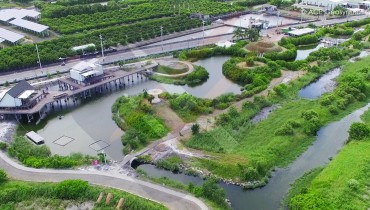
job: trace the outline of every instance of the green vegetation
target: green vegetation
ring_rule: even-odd
[[[308,189],[308,188],[316,176],[322,172],[323,168],[319,167],[321,168],[316,168],[310,171],[305,173],[302,177],[296,180],[290,188],[288,193],[285,198],[284,198],[282,203],[283,207],[288,206],[289,201],[295,196],[301,193],[306,193]]]
[[[122,24],[129,24],[134,22],[143,21],[156,18],[169,17],[176,15],[185,15],[187,16],[194,12],[199,12],[205,14],[214,15],[223,14],[244,9],[236,4],[232,5],[220,2],[208,0],[184,0],[175,2],[164,0],[157,0],[153,2],[148,1],[145,3],[127,5],[125,1],[119,3],[111,2],[106,6],[100,5],[85,5],[67,6],[44,4],[38,6],[42,7],[42,12],[47,14],[41,20],[42,23],[50,26],[54,30],[66,34],[81,32],[85,30],[96,29]],[[46,17],[53,17],[51,18],[44,18]]]
[[[368,131],[370,123],[370,110],[367,110],[361,117],[364,123],[353,123],[350,130],[350,136],[349,140],[363,140],[361,141],[349,141],[329,165],[311,177],[310,182],[306,184],[303,190],[298,190],[287,199],[290,210],[291,209],[364,209],[368,208],[368,202],[367,198],[370,196],[369,191],[370,187],[368,179],[370,173],[370,169],[369,165],[370,157],[369,151],[370,147],[370,137],[367,131]]]
[[[171,171],[175,173],[179,172],[180,170],[180,165],[182,164],[182,160],[177,156],[172,156],[165,159],[162,159],[156,162],[156,167]]]
[[[120,198],[125,198],[124,209],[146,209],[150,210],[157,209],[157,210],[166,209],[163,205],[145,199],[122,191],[89,185],[86,181],[78,180],[68,180],[58,183],[36,183],[10,180],[6,180],[0,183],[1,190],[0,195],[1,202],[0,209],[22,209],[26,206],[28,207],[32,206],[41,209],[47,208],[52,209],[58,209],[63,208],[69,203],[95,202],[100,192],[109,193],[113,193],[113,198],[110,204],[106,204],[103,202],[94,205],[94,209],[114,209]],[[2,170],[0,170],[0,176],[6,173]]]
[[[8,144],[4,142],[1,142],[0,140],[0,150],[6,150],[8,146]]]
[[[58,168],[56,169],[71,168],[77,166],[90,164],[94,158],[89,156],[84,156],[78,153],[67,156],[52,155],[48,147],[44,146],[37,146],[32,143],[24,137],[18,135],[13,141],[8,150],[9,155],[16,158],[25,165],[30,167],[37,168]]]
[[[187,68],[179,69],[175,69],[167,66],[159,65],[157,70],[155,71],[159,73],[160,73],[173,75],[185,73],[188,69]]]
[[[197,186],[192,183],[185,185],[179,182],[169,179],[166,177],[156,178],[150,177],[142,170],[138,169],[137,172],[141,174],[144,178],[159,184],[189,192],[195,196],[205,199],[206,204],[212,208],[212,209],[219,210],[231,209],[229,205],[225,201],[225,197],[226,195],[223,189],[217,185],[217,180],[211,178],[206,181],[201,185]]]
[[[154,74],[150,77],[151,79],[162,83],[180,85],[184,85],[186,84],[190,86],[194,86],[199,85],[208,80],[209,76],[209,75],[208,71],[204,68],[200,66],[196,66],[194,70],[190,73],[185,76],[181,77],[172,78]],[[162,69],[162,71],[170,72],[174,72],[174,70],[165,68],[167,69],[165,70]]]
[[[288,85],[280,85],[274,88],[267,98],[256,97],[254,102],[245,102],[241,112],[231,109],[217,118],[217,127],[211,131],[193,136],[185,145],[197,149],[208,151],[214,159],[194,159],[191,163],[194,167],[204,168],[216,175],[225,178],[244,181],[251,181],[260,180],[260,184],[247,184],[246,188],[255,187],[264,184],[271,169],[277,166],[285,166],[305,150],[315,138],[316,133],[320,127],[335,119],[345,116],[348,112],[364,104],[364,100],[369,97],[367,77],[369,71],[365,66],[369,65],[370,58],[353,64],[346,65],[338,79],[338,86],[334,92],[327,94],[318,100],[311,101],[297,98],[298,90],[325,72],[340,64],[357,51],[343,50],[337,50],[330,48],[314,53],[311,58],[321,59],[325,57],[326,62],[321,61],[319,66],[314,68],[308,67],[309,73]],[[271,113],[267,119],[255,125],[251,124],[249,120],[263,107],[277,103],[281,104],[280,108]]]
[[[170,106],[177,114],[180,117],[186,122],[191,122],[197,119],[200,115],[204,115],[212,113],[215,108],[221,110],[225,109],[229,107],[233,101],[236,101],[240,99],[239,96],[235,95],[231,93],[223,94],[218,97],[214,99],[210,99],[198,98],[192,95],[186,93],[180,94],[170,94],[166,92],[162,94],[161,93],[160,97],[169,102]]]
[[[122,142],[125,146],[126,153],[132,150],[138,149],[147,144],[149,140],[161,138],[167,134],[168,129],[162,119],[154,115],[154,112],[149,101],[152,98],[146,93],[131,97],[127,97],[123,96],[116,100],[112,107],[113,118],[119,127],[127,133],[122,136]]]
[[[342,150],[334,160],[320,173],[316,176],[305,190],[296,195],[289,201],[289,209],[364,209],[368,208],[368,201],[364,197],[369,197],[369,185],[368,178],[370,174],[370,166],[369,168],[370,155],[369,151],[370,147],[370,141],[352,141],[342,149]]]

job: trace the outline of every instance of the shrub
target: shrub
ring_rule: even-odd
[[[7,174],[6,173],[4,170],[0,169],[0,185],[8,180]]]
[[[318,117],[312,117],[312,118],[308,120],[308,121],[304,123],[304,132],[309,135],[316,135],[316,132],[320,129],[321,125],[321,123]]]
[[[318,117],[318,113],[316,111],[312,110],[306,110],[308,111],[304,111],[301,113],[301,117],[306,120],[309,120],[316,117],[316,118]]]
[[[329,112],[334,115],[337,115],[339,112],[338,108],[336,106],[332,105],[331,104],[328,108]]]
[[[193,136],[194,135],[195,135],[199,134],[200,130],[200,125],[198,123],[194,123],[196,124],[193,124],[191,128]]]
[[[362,140],[369,137],[370,135],[370,129],[366,124],[358,122],[351,124],[351,126],[349,132],[349,139],[352,140]]]
[[[355,190],[355,191],[359,189],[360,183],[355,179],[350,179],[347,183],[348,187],[353,190]]]
[[[64,199],[73,199],[84,198],[87,193],[89,186],[87,181],[79,180],[68,180],[58,183],[55,189],[55,194],[57,198]]]
[[[287,123],[285,124],[283,124],[280,128],[275,131],[275,135],[281,136],[285,136],[292,135],[294,134],[294,130],[292,126],[293,125],[291,125]]]
[[[6,150],[8,146],[5,142],[0,142],[0,150]]]
[[[177,156],[173,156],[162,160],[157,161],[156,165],[158,168],[162,168],[166,170],[172,171],[172,172],[176,173],[180,171],[180,165],[182,162],[182,160]]]

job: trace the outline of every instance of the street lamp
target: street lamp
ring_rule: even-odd
[[[203,31],[203,40],[202,41],[204,46],[204,38],[205,34],[204,29],[205,22],[206,21],[202,20],[202,23],[203,27],[202,25]]]
[[[38,58],[38,62],[40,67],[41,70],[42,68],[42,66],[39,53],[37,43],[36,45],[36,50]]]
[[[163,26],[160,26],[161,34],[161,47],[163,53]]]
[[[100,36],[101,46],[101,50],[103,61],[104,59],[104,54],[103,41],[102,35],[100,33],[99,38]]]

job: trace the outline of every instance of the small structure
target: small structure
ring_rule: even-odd
[[[267,13],[265,14],[272,15],[276,15],[278,14],[278,10],[276,6],[268,4],[265,4],[261,6],[262,10],[265,12]]]
[[[8,90],[6,90],[0,93],[0,107],[5,107],[9,108],[14,107],[19,107],[27,103],[31,97],[35,92],[34,88],[28,83],[24,80],[20,82],[12,88]]]
[[[190,13],[190,18],[194,18],[202,20],[206,20],[210,19],[210,15],[199,13],[192,13],[191,15]]]
[[[0,37],[1,39],[6,41],[7,42],[12,44],[16,44],[19,43],[20,40],[24,38],[24,36],[20,34],[10,31],[6,29],[0,28]]]
[[[231,42],[226,40],[227,41],[221,41],[215,44],[219,47],[223,47],[228,48],[235,44],[236,43]]]
[[[89,48],[94,48],[94,50],[96,46],[94,45],[96,44],[91,43],[89,44],[78,46],[72,47],[71,50],[76,52],[79,51],[83,51]]]
[[[290,31],[288,33],[289,36],[297,37],[309,34],[313,34],[315,31],[314,29],[310,28],[304,28],[302,29],[298,29]]]
[[[164,92],[160,89],[151,89],[146,92],[150,95],[154,96],[154,98],[151,102],[151,103],[156,104],[161,102],[161,101],[158,96],[160,94]]]
[[[32,141],[36,144],[39,145],[44,143],[44,138],[40,136],[40,135],[33,131],[26,133],[26,137]]]
[[[82,61],[71,68],[70,73],[71,78],[78,84],[84,85],[88,85],[89,84],[95,80],[100,76],[104,74],[102,65],[95,63],[99,60],[97,59],[91,59],[90,61],[86,62],[87,61]]]

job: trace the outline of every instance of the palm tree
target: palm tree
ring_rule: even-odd
[[[258,41],[259,37],[259,32],[258,30],[253,28],[250,28],[245,31],[245,36],[249,38],[248,39],[252,42]]]
[[[236,38],[238,40],[243,39],[245,36],[245,32],[241,27],[237,27],[233,32],[233,38]]]

